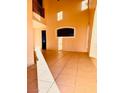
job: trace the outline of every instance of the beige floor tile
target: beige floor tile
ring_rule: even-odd
[[[56,79],[57,84],[65,85],[74,87],[75,85],[75,77],[73,77],[69,75],[60,75],[57,79],[57,81]]]
[[[54,81],[54,83],[49,90],[48,93],[61,93],[56,83]]]
[[[74,93],[74,87],[72,87],[64,85],[58,85],[59,87],[60,93]]]
[[[76,87],[76,88],[75,91],[76,89],[75,93],[96,93],[96,87],[88,87],[82,86],[84,87]]]
[[[66,52],[60,51],[59,53],[56,51],[45,51],[45,57],[48,61],[47,62],[54,78],[56,79],[57,86],[59,87],[60,93],[96,93],[96,67],[95,65],[88,56],[88,54],[86,53],[70,52]],[[55,61],[56,59],[56,62],[51,62],[54,61]],[[53,64],[51,65],[48,64]],[[51,59],[53,60],[50,60]]]

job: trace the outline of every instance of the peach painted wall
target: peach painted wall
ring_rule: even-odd
[[[95,34],[97,34],[96,31],[97,30],[96,27],[97,23],[96,25],[96,11],[95,13],[96,9],[97,0],[89,0],[89,22],[90,28],[89,39],[88,43],[89,41],[89,56],[92,57],[97,58],[97,38],[96,40],[97,35]]]
[[[89,39],[88,43],[90,44],[88,44],[89,48],[88,51],[90,51],[91,38],[92,34],[93,23],[95,10],[96,8],[97,0],[89,0],[89,21],[90,29],[89,33],[90,31],[89,35]]]
[[[34,48],[37,48],[37,46],[40,50],[42,47],[42,41],[41,43],[42,39],[41,34],[42,30],[46,30],[47,29],[46,26],[46,18],[44,18],[37,14],[33,12],[33,18],[32,23],[33,21],[34,36]],[[47,0],[43,0],[43,6],[46,10],[48,7],[48,1]],[[45,9],[45,14],[46,16],[47,12]]]
[[[33,34],[32,21],[32,0],[28,0],[27,3],[27,65],[29,66],[33,64],[34,64],[34,57],[33,48],[34,50],[33,42],[34,38],[33,40],[34,35],[33,37],[34,32]]]
[[[37,48],[42,49],[42,36],[41,35],[43,29],[44,30],[44,28],[42,29],[43,28],[41,28],[39,29],[34,29],[34,48],[35,48],[39,47]]]
[[[34,40],[35,44],[34,42],[35,49],[36,47],[40,47],[38,48],[41,49],[41,43],[42,45],[41,40],[41,30],[34,30]]]
[[[83,0],[59,0],[61,1],[53,0],[49,0],[48,4],[49,3],[47,11],[46,9],[47,13],[46,17],[47,27],[47,49],[51,49],[53,50],[58,49],[58,40],[56,36],[56,29],[60,27],[68,26],[71,27],[75,27],[76,31],[75,29],[76,33],[75,38],[63,38],[63,50],[66,51],[72,51],[87,52],[87,50],[86,43],[87,45],[86,36],[87,32],[88,18],[89,18],[88,15],[88,9],[84,11],[81,11],[81,1]],[[57,19],[57,12],[60,12],[58,11],[63,11],[63,20],[58,22]]]

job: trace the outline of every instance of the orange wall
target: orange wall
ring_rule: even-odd
[[[92,34],[93,23],[95,10],[96,8],[97,0],[89,0],[89,22],[90,28],[89,39],[88,43],[89,41],[89,43],[88,47],[89,45],[89,49],[88,50],[90,51],[91,38]]]
[[[34,35],[33,37],[34,32],[33,34],[32,23],[32,0],[28,0],[27,3],[28,4],[27,7],[27,65],[29,66],[33,64],[34,64],[34,58],[33,49],[34,45],[33,47],[33,42],[34,38],[33,40]]]
[[[41,32],[42,30],[46,30],[46,17],[45,19],[39,15],[34,12],[33,11],[33,16],[32,20],[33,24],[34,38],[34,48],[37,48],[37,46],[40,50],[42,47],[42,43],[41,40],[42,42]],[[43,0],[43,6],[46,10],[47,9],[48,5],[48,4],[47,0]],[[47,13],[46,11],[44,12]]]
[[[41,49],[41,43],[42,45],[41,40],[41,30],[34,30],[34,40],[35,44],[34,42],[35,49],[36,47],[40,47],[38,48]]]
[[[48,1],[49,6],[48,4],[48,9],[46,9],[47,13],[46,15],[47,29],[47,49],[51,49],[54,50],[58,48],[58,41],[56,35],[56,29],[60,27],[66,26],[75,27],[76,31],[76,35],[75,38],[64,38],[63,41],[63,50],[66,51],[72,51],[87,52],[87,48],[86,46],[87,42],[86,39],[88,20],[88,10],[84,11],[81,11],[81,1],[83,0],[60,0],[59,2],[56,0],[48,0],[49,2]],[[64,16],[63,20],[58,22],[57,19],[57,15],[56,15],[58,11],[63,11],[63,16],[64,14],[63,18]]]
[[[90,18],[89,19],[91,28],[92,30],[94,16],[95,11],[96,7],[96,5],[97,1],[95,0],[89,0],[89,16]]]

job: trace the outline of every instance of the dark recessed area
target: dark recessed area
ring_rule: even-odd
[[[62,29],[58,29],[57,32],[57,37],[67,37],[70,36],[68,37],[74,36],[74,29],[72,28],[60,28]]]

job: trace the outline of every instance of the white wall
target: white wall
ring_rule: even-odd
[[[97,21],[96,17],[97,19],[96,14],[96,10],[95,12],[93,24],[93,28],[92,32],[93,30],[91,40],[90,53],[90,57],[97,58]]]

